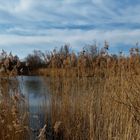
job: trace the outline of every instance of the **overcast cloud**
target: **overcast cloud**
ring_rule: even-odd
[[[110,44],[111,50],[115,52],[119,49],[125,50],[129,47],[133,46],[135,43],[140,41],[140,1],[138,0],[99,0],[4,0],[0,0],[0,49],[4,49],[8,51],[19,54],[22,58],[28,53],[35,49],[50,50],[55,47],[58,47],[66,43],[70,43],[74,50],[81,49],[86,44],[92,43],[96,40],[101,45],[106,39]]]

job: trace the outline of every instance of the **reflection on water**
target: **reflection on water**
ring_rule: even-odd
[[[35,135],[37,135],[39,130],[39,129],[43,127],[45,123],[45,117],[47,113],[49,110],[50,95],[48,91],[46,83],[44,81],[44,77],[34,76],[21,76],[23,77],[18,77],[21,93],[23,93],[27,100],[28,98],[29,114],[30,126],[33,132],[33,138],[31,139],[35,139]]]

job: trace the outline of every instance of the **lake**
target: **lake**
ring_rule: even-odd
[[[30,127],[32,131],[31,136],[32,138],[30,139],[35,139],[35,137],[39,134],[39,130],[45,125],[46,121],[46,115],[50,113],[47,112],[49,112],[50,100],[51,96],[48,90],[46,82],[43,81],[47,79],[48,78],[36,76],[20,76],[19,78],[18,76],[19,86],[21,93],[25,96],[25,100],[26,98],[28,104],[29,118]]]

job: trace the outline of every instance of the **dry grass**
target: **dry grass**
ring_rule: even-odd
[[[51,116],[52,122],[52,126],[54,126],[56,122],[61,121],[63,124],[63,134],[65,140],[127,140],[140,140],[140,84],[140,74],[138,73],[139,65],[134,63],[132,69],[132,63],[129,64],[130,60],[126,62],[126,58],[122,58],[118,60],[117,64],[110,69],[106,68],[104,69],[100,66],[94,77],[87,77],[83,76],[79,77],[71,76],[66,77],[66,76],[57,77],[57,73],[52,73],[55,75],[51,77],[51,80],[48,84],[50,86],[50,91],[52,94]]]
[[[10,85],[10,79],[6,78],[0,78],[0,139],[3,140],[24,140],[29,138],[28,117],[28,115],[26,109],[24,109],[24,105],[25,103],[24,98],[21,97],[17,90],[17,82],[15,81],[14,83],[14,80],[11,86]]]
[[[51,57],[51,55],[47,56],[48,69],[43,69],[37,70],[38,74],[49,76],[51,80],[47,81],[49,90],[52,95],[51,99],[50,112],[48,116],[49,124],[46,124],[40,133],[39,138],[41,139],[45,139],[45,131],[46,127],[50,126],[50,120],[51,122],[51,128],[53,132],[52,135],[54,135],[55,139],[74,140],[140,140],[140,71],[140,55],[138,50],[134,50],[130,52],[130,56],[125,57],[121,54],[116,57],[108,55],[107,52],[99,52],[97,56],[92,57],[89,53],[82,52],[78,57],[75,58],[71,57],[75,54],[70,54],[66,49],[66,53],[60,53],[55,52]],[[18,95],[16,91],[12,92],[12,95],[9,95],[9,88],[6,80],[1,82],[1,87],[0,122],[0,138],[3,140],[17,140],[22,138],[26,140],[27,122],[25,118],[21,118],[20,105],[19,93]]]

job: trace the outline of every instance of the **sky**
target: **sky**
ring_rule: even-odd
[[[120,51],[125,51],[132,47],[134,47],[137,42],[140,42],[140,0],[76,0],[0,0],[0,50],[4,49],[9,52],[12,51],[13,54],[17,54],[20,58],[24,58],[28,53],[30,53],[34,50],[51,50],[56,47],[57,49],[66,43],[71,45],[72,49],[79,50],[89,44],[93,44],[96,40],[98,46],[102,47],[105,40],[109,43],[111,51],[117,53]]]

